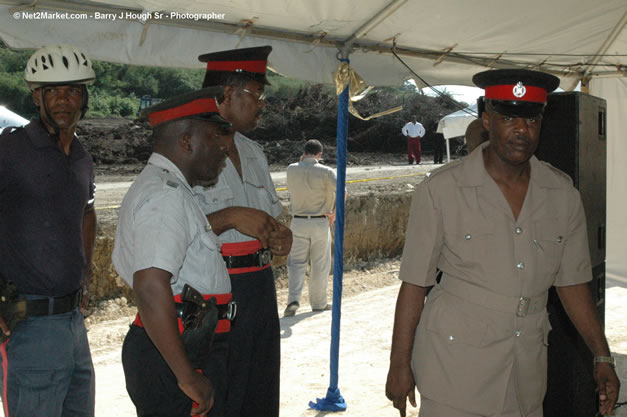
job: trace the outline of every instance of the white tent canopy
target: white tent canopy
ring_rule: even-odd
[[[446,139],[465,135],[466,129],[471,122],[477,118],[478,111],[477,110],[477,104],[474,103],[466,109],[456,111],[443,117],[438,123],[436,133],[442,133]]]
[[[86,51],[94,59],[141,65],[201,68],[196,56],[208,52],[231,48],[269,44],[274,47],[269,64],[279,72],[292,77],[322,82],[332,82],[338,56],[349,57],[351,66],[369,83],[377,85],[400,85],[406,78],[414,78],[420,88],[424,82],[434,85],[450,84],[471,85],[471,75],[488,67],[525,67],[554,73],[562,79],[562,89],[571,90],[580,79],[590,86],[590,93],[608,100],[608,229],[607,275],[627,279],[627,259],[623,254],[627,232],[627,220],[621,214],[626,204],[627,176],[627,141],[621,140],[627,132],[627,119],[624,114],[627,97],[627,3],[623,0],[608,0],[592,3],[588,0],[528,0],[523,3],[512,0],[484,0],[480,2],[464,2],[457,0],[369,0],[349,1],[325,0],[181,0],[174,2],[163,0],[103,0],[99,2],[52,0],[0,0],[0,38],[12,48],[34,48],[53,43],[70,43]]]
[[[10,126],[19,127],[24,125],[28,123],[28,120],[13,112],[8,109],[4,106],[0,106],[0,132],[5,128]]]

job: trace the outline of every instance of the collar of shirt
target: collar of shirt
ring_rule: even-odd
[[[300,161],[303,165],[314,165],[320,162],[314,157],[312,155],[311,157],[307,157]]]
[[[483,154],[482,150],[488,146],[490,142],[484,142],[479,146],[469,155],[463,161],[464,165],[459,178],[459,182],[462,186],[466,186],[470,187],[483,185],[488,181],[493,181],[484,166]],[[531,167],[530,183],[534,183],[538,186],[545,188],[559,188],[561,185],[549,171],[550,169],[538,160],[534,154],[529,160]]]
[[[38,118],[32,118],[30,122],[25,127],[28,138],[35,148],[44,148],[49,147],[58,149],[57,142],[53,136],[51,136],[44,126],[42,121]],[[77,140],[79,138],[75,133],[74,139],[70,145],[70,159],[77,160],[85,156],[87,152]]]
[[[178,167],[170,160],[166,157],[158,153],[153,152],[149,158],[148,163],[164,170],[174,175],[180,182],[190,193],[195,194],[191,187]]]

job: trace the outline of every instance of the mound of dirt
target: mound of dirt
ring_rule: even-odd
[[[245,134],[264,146],[269,164],[283,165],[296,161],[302,153],[305,141],[309,139],[319,139],[325,146],[324,158],[328,161],[336,161],[336,149],[337,98],[329,87],[317,84],[304,88],[295,96],[286,98],[268,97],[260,124],[254,131]],[[363,165],[373,160],[373,156],[382,152],[400,154],[406,151],[406,141],[401,132],[401,127],[415,114],[427,129],[427,134],[422,142],[423,153],[430,153],[432,148],[432,137],[435,123],[441,115],[456,109],[450,103],[442,99],[429,97],[410,92],[399,94],[383,87],[355,105],[364,116],[402,105],[402,111],[368,121],[364,121],[351,116],[349,122],[347,165]],[[151,152],[152,146],[150,125],[145,120],[111,119],[82,120],[76,132],[93,157],[96,166],[128,166],[128,173],[136,173],[139,166],[146,162]]]

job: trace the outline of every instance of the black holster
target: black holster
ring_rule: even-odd
[[[207,361],[212,341],[218,322],[218,309],[216,305],[216,300],[213,296],[209,300],[205,300],[199,292],[190,286],[186,284],[183,289],[181,296],[183,303],[177,307],[177,311],[181,318],[183,324],[184,330],[181,336],[188,357],[195,368],[200,368]]]
[[[18,289],[12,281],[6,281],[0,278],[0,315],[4,320],[10,331],[12,331],[18,323],[22,321],[26,318],[27,306],[27,302],[23,299],[19,299]],[[2,343],[9,338],[0,330],[0,343]]]

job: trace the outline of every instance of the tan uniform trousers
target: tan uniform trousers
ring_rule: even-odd
[[[493,414],[486,416],[467,412],[450,407],[444,404],[441,404],[421,395],[420,402],[420,408],[419,417],[543,417],[543,412],[542,407],[527,415],[523,415],[520,410],[515,388],[515,383],[511,377],[506,392],[504,408],[502,412],[497,414]]]

